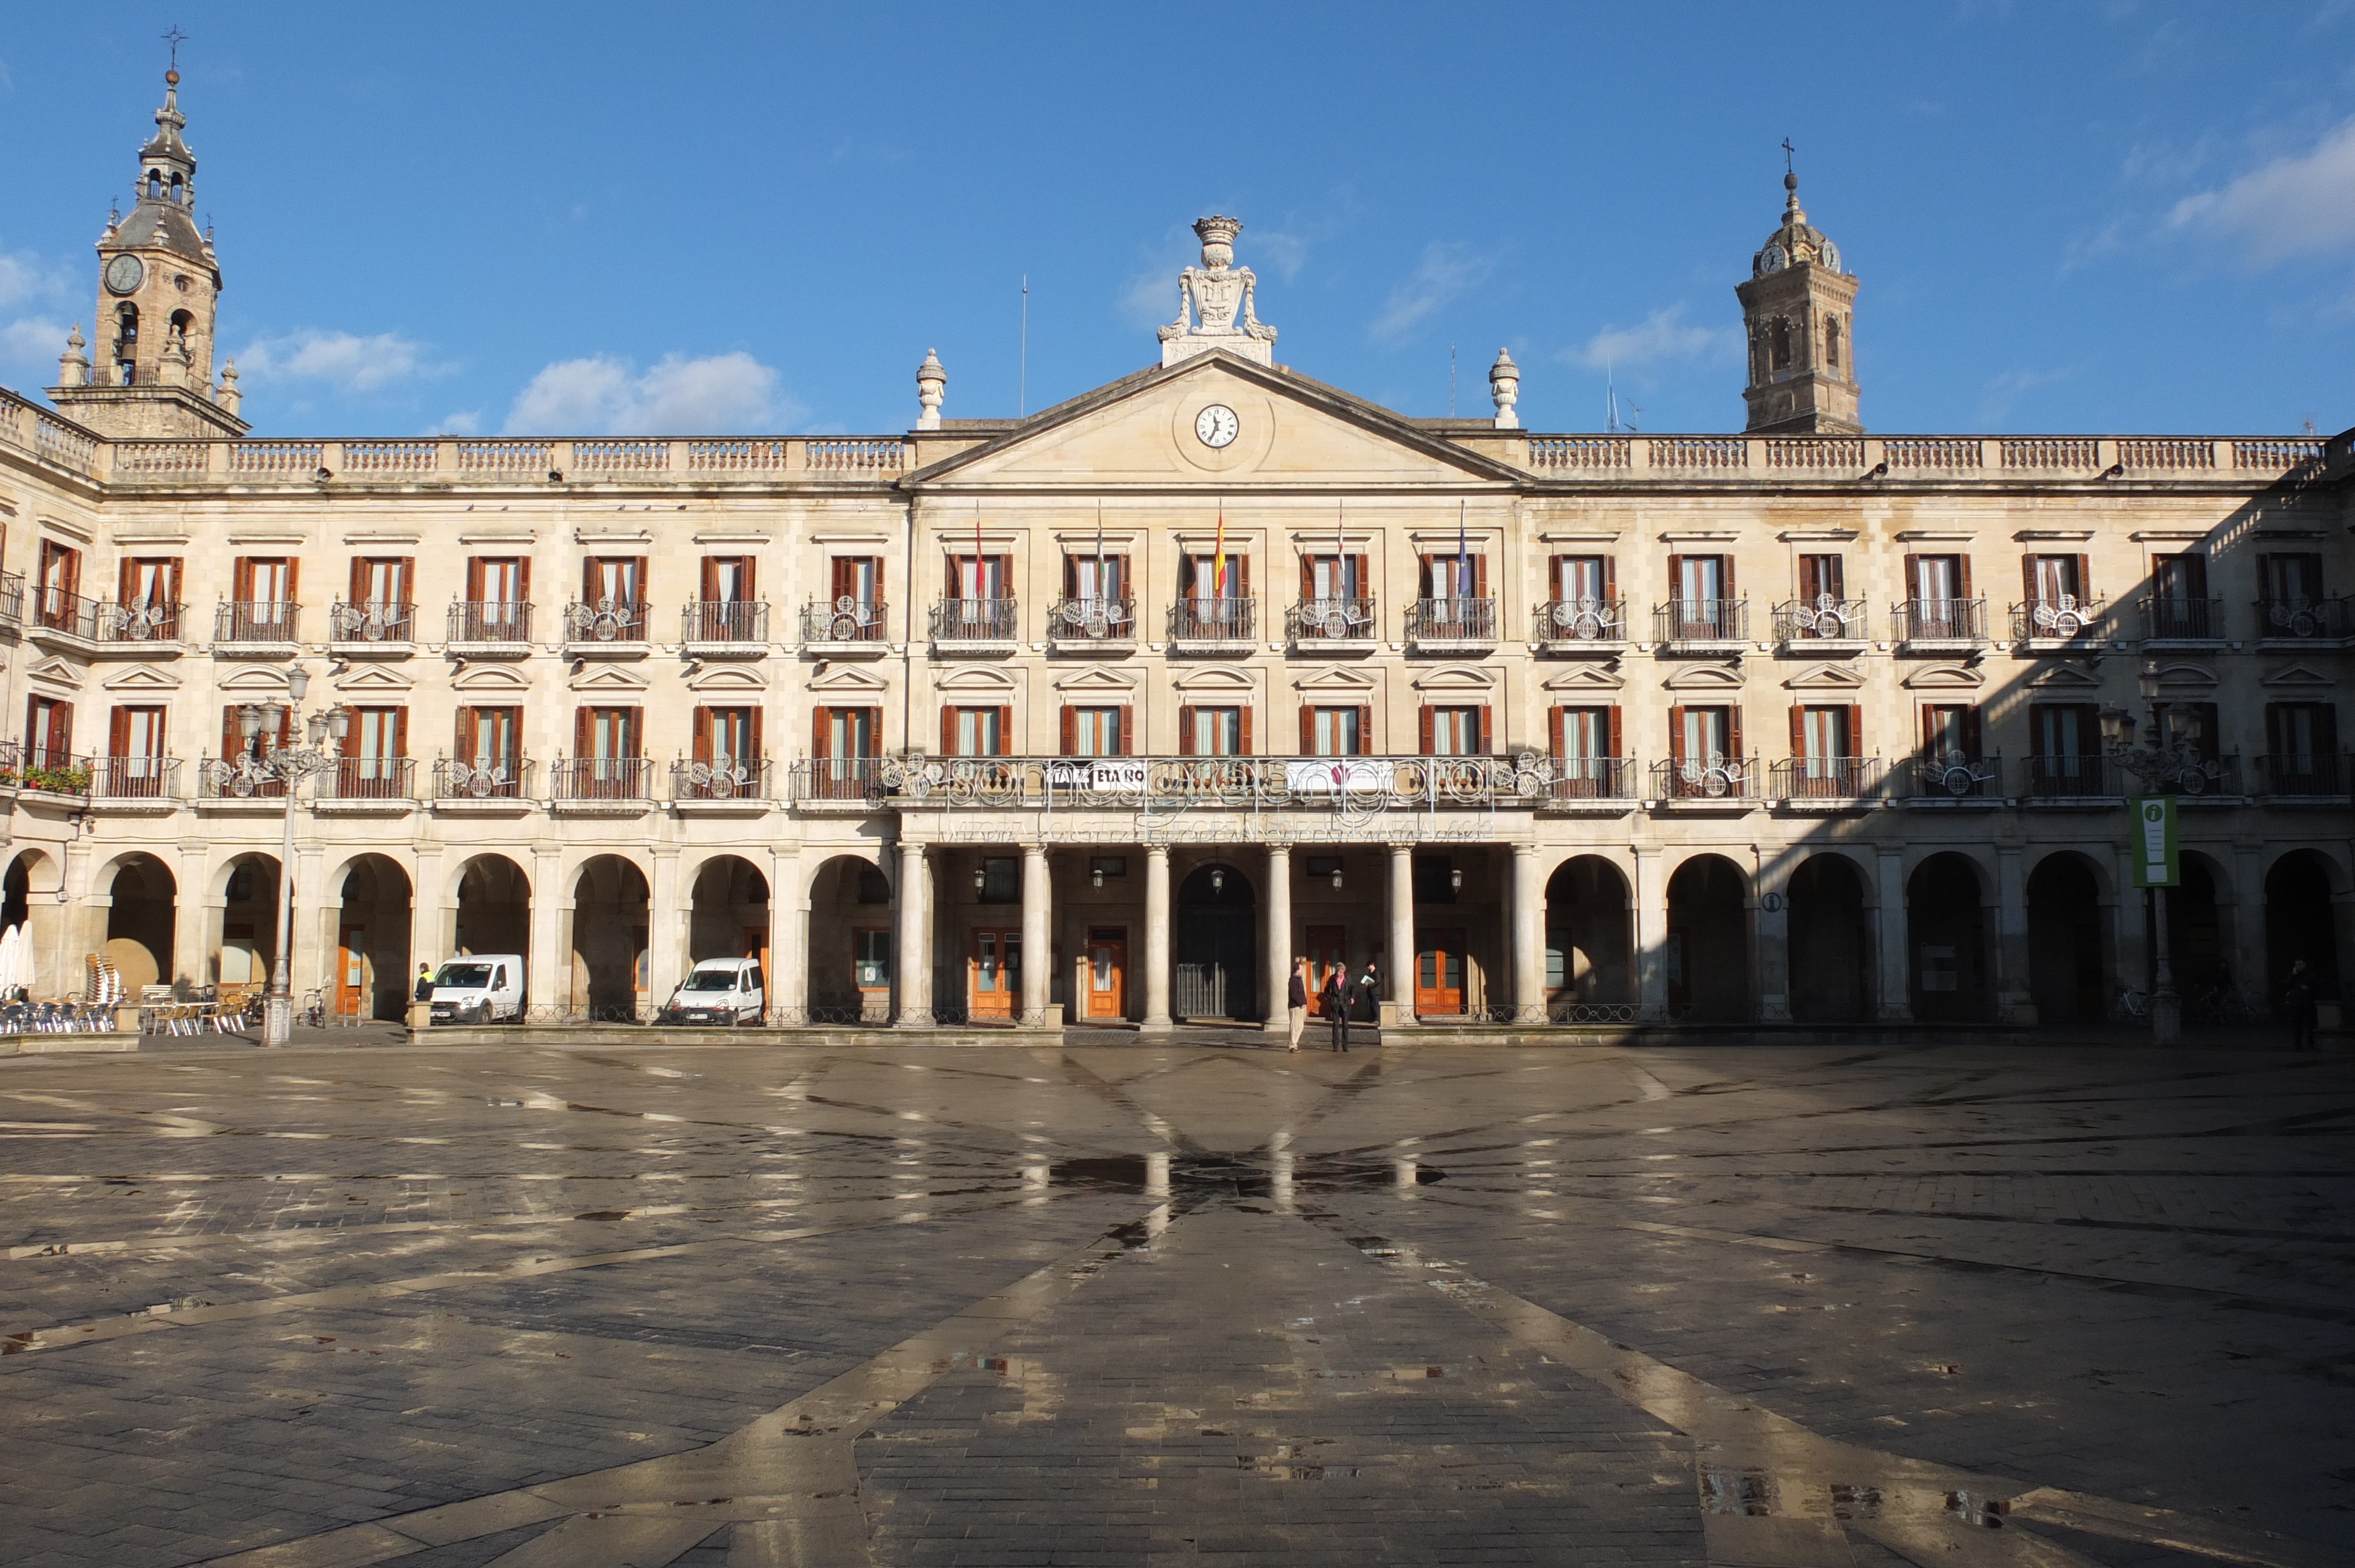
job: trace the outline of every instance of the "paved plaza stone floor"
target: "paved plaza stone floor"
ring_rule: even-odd
[[[255,1568],[735,1565],[1584,1563],[2319,1568],[2355,1562],[2355,1065],[2341,1054],[2105,1047],[1386,1047],[1344,1054],[1126,1043],[1031,1049],[222,1045],[0,1064],[0,1563]]]

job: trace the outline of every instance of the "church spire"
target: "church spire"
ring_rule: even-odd
[[[1746,430],[1753,432],[1853,434],[1861,432],[1853,357],[1852,313],[1859,281],[1842,269],[1838,247],[1811,223],[1800,202],[1792,147],[1786,138],[1785,199],[1782,222],[1753,256],[1752,278],[1737,285],[1749,346]]]

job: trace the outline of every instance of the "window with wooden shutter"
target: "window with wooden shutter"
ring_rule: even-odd
[[[1178,716],[1180,756],[1195,756],[1195,708],[1190,705],[1180,705]]]
[[[1316,710],[1313,705],[1303,704],[1299,709],[1299,749],[1297,755],[1305,758],[1316,755],[1315,738]]]
[[[1802,705],[1792,705],[1789,709],[1789,757],[1796,758],[1808,756],[1806,724],[1808,709]]]
[[[1134,755],[1135,731],[1134,710],[1124,707],[1113,709],[1112,722],[1115,728],[1118,741],[1116,754],[1123,757]]]
[[[1245,704],[1240,708],[1239,716],[1240,732],[1239,755],[1245,756],[1256,755],[1253,741],[1253,711],[1252,704]]]
[[[1011,755],[1015,750],[1013,728],[1013,709],[1009,705],[997,707],[995,743],[983,754],[996,756]]]
[[[1607,709],[1607,734],[1608,756],[1615,759],[1625,758],[1622,726],[1622,709],[1614,704]]]
[[[958,754],[959,709],[944,705],[940,711],[941,727],[940,751],[943,756],[954,756]]]
[[[1742,709],[1737,704],[1727,710],[1727,726],[1730,738],[1727,757],[1738,760],[1746,758],[1742,736]]]
[[[1678,763],[1686,760],[1685,720],[1686,709],[1681,705],[1672,705],[1668,711],[1669,735],[1671,759]]]
[[[1425,756],[1433,755],[1433,742],[1435,715],[1434,709],[1428,704],[1419,708],[1419,754]]]
[[[1477,710],[1478,735],[1473,751],[1482,755],[1501,755],[1500,738],[1494,723],[1491,705],[1482,704]]]
[[[1861,705],[1849,705],[1848,708],[1847,731],[1848,756],[1860,758],[1868,754],[1862,735],[1863,711]]]
[[[1376,755],[1373,728],[1374,707],[1369,705],[1359,706],[1358,730],[1351,754],[1364,756]]]
[[[1680,605],[1687,596],[1683,555],[1672,554],[1668,556],[1667,567],[1669,588],[1668,598]],[[1679,623],[1690,613],[1687,611],[1678,617]]]

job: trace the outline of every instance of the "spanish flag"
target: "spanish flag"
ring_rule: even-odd
[[[1229,597],[1228,589],[1227,559],[1224,543],[1223,504],[1221,501],[1219,507],[1216,540],[1214,546],[1213,598],[1222,600]]]

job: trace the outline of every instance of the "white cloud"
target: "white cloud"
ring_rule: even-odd
[[[2311,152],[2277,159],[2216,189],[2187,197],[2177,203],[2169,218],[2172,226],[2239,241],[2251,263],[2264,267],[2301,254],[2335,251],[2355,244],[2355,119],[2350,119],[2325,133]]]
[[[1565,358],[1594,369],[1619,368],[1730,351],[1738,348],[1739,337],[1732,329],[1713,329],[1687,323],[1683,319],[1685,308],[1680,302],[1654,312],[1642,323],[1630,327],[1607,326],[1582,347],[1567,352]]]
[[[44,382],[56,374],[58,357],[66,351],[69,326],[62,322],[27,317],[0,323],[0,364],[30,366],[39,373]]]
[[[1307,240],[1301,236],[1282,232],[1263,232],[1253,237],[1249,242],[1251,248],[1263,257],[1269,268],[1285,282],[1295,281],[1306,263],[1309,248]]]
[[[1430,315],[1486,280],[1493,270],[1493,261],[1462,243],[1433,243],[1426,249],[1423,261],[1412,278],[1394,290],[1369,331],[1376,340],[1393,341],[1406,334]]]
[[[630,362],[604,355],[553,363],[541,370],[517,398],[505,425],[509,434],[606,434],[694,435],[773,429],[797,419],[805,410],[782,394],[778,372],[740,351],[690,359],[671,355],[641,375]]]
[[[2057,367],[2047,369],[2017,368],[2001,373],[1988,380],[1983,387],[1980,400],[1980,418],[1984,423],[1998,424],[2008,417],[2013,406],[2022,396],[2038,388],[2069,380],[2078,373],[2076,367]]]
[[[428,364],[422,345],[394,333],[363,336],[347,333],[307,330],[278,337],[255,340],[235,355],[242,381],[312,381],[346,394],[370,392],[397,381],[444,373],[450,366]]]
[[[483,418],[479,410],[455,411],[445,416],[427,433],[432,435],[471,436],[480,432]]]

